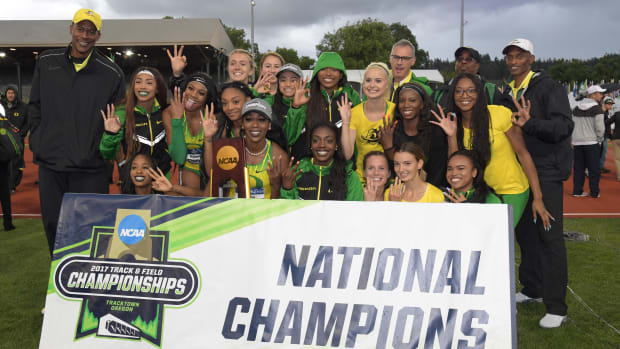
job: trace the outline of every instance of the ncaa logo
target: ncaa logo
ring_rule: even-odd
[[[145,221],[138,215],[133,214],[127,216],[120,221],[118,228],[118,235],[122,242],[128,245],[132,245],[137,243],[141,241],[145,236],[147,227]]]

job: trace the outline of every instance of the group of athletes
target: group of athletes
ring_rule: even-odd
[[[563,88],[546,73],[530,70],[534,59],[533,43],[525,39],[514,39],[502,49],[512,79],[504,92],[478,75],[481,54],[471,47],[460,47],[455,51],[456,76],[444,85],[433,89],[425,78],[416,76],[410,69],[415,63],[415,48],[408,40],[400,40],[394,44],[389,56],[389,66],[383,62],[369,62],[363,76],[361,98],[347,80],[347,71],[341,57],[335,52],[323,52],[318,59],[311,76],[305,77],[299,66],[287,62],[276,52],[266,52],[256,66],[253,56],[246,50],[236,49],[228,54],[228,81],[220,86],[204,72],[184,73],[187,62],[181,46],[168,51],[173,77],[167,83],[160,72],[152,67],[140,67],[132,73],[124,98],[108,98],[99,114],[99,154],[104,160],[117,160],[123,183],[122,193],[209,196],[209,176],[215,164],[213,149],[219,139],[243,137],[251,198],[322,200],[500,203],[510,204],[513,210],[515,231],[522,251],[520,280],[524,287],[516,296],[516,301],[544,301],[548,312],[539,324],[546,328],[559,327],[566,319],[566,255],[562,233],[562,182],[569,176],[571,152],[569,140],[573,125],[568,100]],[[95,11],[82,9],[76,13],[71,28],[73,37],[69,57],[92,57],[87,44],[100,35],[101,21]],[[46,103],[34,92],[35,101],[43,123]],[[45,80],[41,57],[39,66],[33,91]],[[34,145],[35,159],[46,168],[44,150]],[[235,183],[225,183],[221,191],[227,196],[235,196]],[[179,182],[172,183],[170,173],[180,168]],[[83,59],[72,61],[79,77]],[[55,223],[48,219],[46,230],[55,230]],[[36,137],[45,137],[43,129],[35,132]],[[52,59],[50,54],[41,54],[47,61]],[[259,77],[251,81],[256,69]],[[64,172],[54,169],[53,176]]]

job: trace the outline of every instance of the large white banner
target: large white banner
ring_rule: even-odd
[[[325,202],[307,202],[276,200],[202,200],[195,210],[181,211],[160,207],[169,199],[159,196],[135,204],[131,209],[150,210],[151,219],[144,215],[148,232],[144,239],[128,219],[119,219],[119,206],[101,197],[100,211],[110,213],[104,218],[93,218],[88,243],[58,244],[52,267],[40,348],[288,348],[297,346],[355,348],[516,348],[516,326],[512,215],[507,205]],[[118,240],[136,258],[111,257]],[[144,252],[145,239],[150,239],[146,261],[141,256]]]

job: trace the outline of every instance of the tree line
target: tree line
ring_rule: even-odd
[[[394,43],[401,39],[408,39],[416,47],[416,62],[413,69],[436,69],[440,71],[446,81],[454,76],[454,60],[434,58],[430,60],[428,51],[419,47],[415,36],[407,26],[399,22],[388,24],[376,19],[366,18],[353,23],[348,23],[332,32],[325,33],[322,39],[316,46],[317,57],[323,52],[330,51],[337,52],[343,58],[345,65],[348,69],[364,69],[368,63],[375,61],[388,62],[391,48]],[[620,80],[620,54],[607,54],[602,57],[592,58],[586,60],[558,58],[542,59],[537,59],[531,67],[535,70],[541,69],[549,72],[553,78],[562,83],[568,83],[590,81],[603,81],[607,82]],[[503,58],[491,58],[489,54],[481,53],[481,59],[479,73],[488,80],[500,83],[508,78],[509,74]],[[283,47],[278,47],[274,50],[282,55],[286,62],[297,64],[303,69],[312,69],[315,59],[308,56],[299,56],[295,49]],[[250,50],[250,44],[244,29],[225,26],[226,31],[235,47]],[[260,52],[258,44],[254,43],[254,52]],[[261,59],[262,52],[256,56],[257,63]]]

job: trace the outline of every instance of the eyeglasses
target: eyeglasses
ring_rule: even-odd
[[[393,60],[401,62],[403,61],[407,61],[412,59],[414,57],[408,56],[400,56],[392,54],[391,57]]]
[[[455,90],[455,95],[460,96],[464,95],[465,93],[469,96],[474,96],[478,94],[478,92],[475,88],[463,89],[458,88],[456,89]]]
[[[469,63],[474,61],[475,59],[473,57],[467,56],[469,57],[459,57],[455,60],[458,62],[461,63]]]

